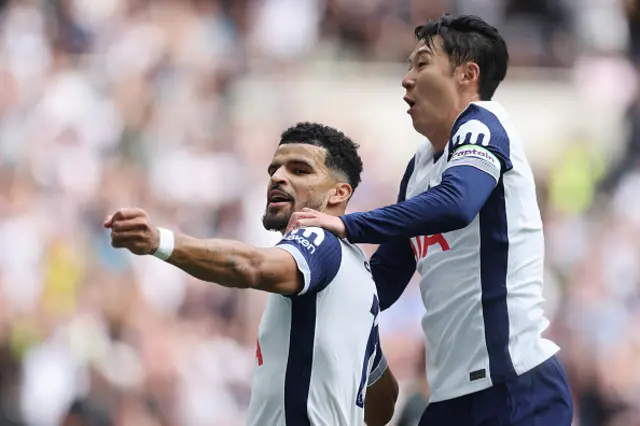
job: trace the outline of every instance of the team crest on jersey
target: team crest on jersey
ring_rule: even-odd
[[[489,128],[485,124],[478,120],[469,120],[460,126],[452,139],[453,144],[456,145],[468,144],[477,145],[488,146],[491,138],[491,133]]]
[[[292,231],[283,238],[283,240],[296,242],[307,249],[313,254],[318,246],[322,243],[325,237],[324,232],[321,228],[313,227],[298,229]]]
[[[438,245],[443,252],[451,249],[447,241],[442,234],[434,234],[436,235],[414,237],[410,240],[412,249],[417,262],[423,258],[427,257],[429,250],[430,246]]]

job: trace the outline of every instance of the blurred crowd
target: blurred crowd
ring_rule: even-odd
[[[112,249],[102,223],[107,214],[122,206],[140,206],[158,223],[195,236],[235,238],[266,247],[279,238],[261,229],[267,161],[298,105],[265,105],[282,113],[277,122],[239,120],[238,105],[252,104],[251,92],[235,90],[239,82],[265,74],[281,80],[271,91],[287,92],[289,78],[315,65],[339,62],[403,63],[413,47],[413,27],[444,12],[478,14],[500,28],[510,45],[513,66],[569,69],[584,55],[626,58],[634,67],[640,59],[640,1],[631,0],[3,0],[0,9],[0,425],[241,426],[249,399],[257,328],[265,296],[202,283],[153,258],[137,257]],[[640,426],[640,196],[640,96],[629,105],[625,144],[614,159],[567,140],[566,151],[547,172],[537,175],[547,239],[549,335],[558,342],[575,391],[577,426]],[[413,286],[388,315],[382,343],[404,391],[397,412],[398,425],[413,426],[424,403],[419,299]],[[383,179],[367,165],[385,166],[385,151],[368,147],[366,125],[354,137],[360,144],[367,174],[351,208],[368,209],[392,202],[404,165],[392,164]],[[333,125],[349,112],[334,104],[325,123]]]

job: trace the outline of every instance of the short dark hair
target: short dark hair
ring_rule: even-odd
[[[280,145],[292,143],[297,143],[308,144],[324,148],[327,152],[325,160],[325,164],[328,168],[345,174],[354,192],[361,180],[361,175],[363,168],[363,164],[358,152],[359,145],[354,142],[342,132],[334,128],[317,123],[301,122],[289,128],[283,132],[281,136]]]
[[[438,21],[430,20],[425,25],[419,26],[415,29],[415,34],[418,40],[423,40],[428,46],[433,47],[433,37],[441,36],[443,50],[449,57],[454,67],[470,61],[475,62],[480,67],[479,86],[479,93],[481,100],[491,100],[497,88],[506,76],[509,58],[507,46],[497,29],[487,23],[480,17],[468,15],[462,15],[455,17],[445,13]]]

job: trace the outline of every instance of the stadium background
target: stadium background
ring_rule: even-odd
[[[319,121],[339,128],[361,144],[366,173],[350,209],[369,209],[393,202],[405,166],[419,138],[412,129],[400,84],[413,43],[413,26],[444,11],[479,14],[501,29],[510,46],[512,68],[496,99],[504,103],[525,136],[526,148],[536,175],[547,235],[547,311],[554,323],[548,334],[558,342],[575,393],[577,426],[631,426],[640,424],[640,167],[640,103],[637,66],[640,55],[640,1],[634,0],[254,0],[4,0],[0,28],[0,425],[241,426],[249,398],[257,329],[265,295],[204,285],[153,258],[136,258],[110,248],[108,234],[100,227],[106,214],[121,206],[142,206],[156,222],[201,237],[228,237],[267,246],[279,238],[261,229],[267,165],[282,130],[300,120]],[[403,388],[396,416],[420,410],[421,368],[420,298],[414,283],[399,303],[382,317],[383,346]]]

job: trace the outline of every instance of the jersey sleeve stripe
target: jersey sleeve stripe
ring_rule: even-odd
[[[457,166],[465,165],[474,167],[489,174],[497,181],[499,180],[501,172],[501,163],[497,157],[487,149],[480,146],[471,146],[467,145],[459,148],[454,151],[445,170]]]
[[[371,372],[369,376],[369,380],[368,387],[374,385],[384,374],[388,367],[388,363],[386,357],[381,353],[381,357],[378,363],[375,367]],[[376,350],[381,351],[381,349],[379,348]]]
[[[500,168],[489,162],[485,160],[472,157],[467,158],[462,158],[451,162],[445,169],[449,169],[458,166],[471,166],[485,172],[493,177],[497,182],[500,176]]]
[[[303,274],[304,280],[304,286],[298,295],[304,295],[308,290],[310,286],[311,274],[309,266],[305,258],[298,248],[292,245],[288,244],[281,244],[276,247],[286,251],[291,254],[295,261],[297,265],[299,271]]]

